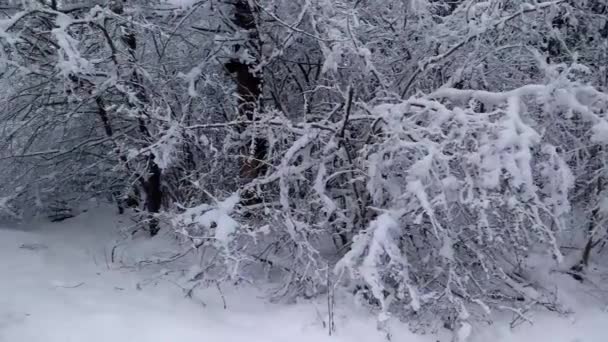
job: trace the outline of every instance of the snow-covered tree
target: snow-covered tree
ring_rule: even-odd
[[[0,21],[2,84],[2,123],[3,208],[13,215],[32,201],[42,210],[58,199],[75,202],[84,197],[105,197],[139,206],[138,221],[154,235],[160,229],[173,230],[185,243],[183,248],[199,250],[205,257],[195,279],[267,278],[278,284],[276,296],[318,296],[335,287],[349,290],[385,317],[392,315],[418,322],[438,322],[468,330],[470,321],[486,317],[493,310],[518,311],[531,305],[555,306],[551,295],[533,275],[531,260],[543,256],[582,281],[595,247],[606,238],[604,145],[608,135],[608,69],[608,7],[605,1],[458,1],[198,0],[179,7],[162,1],[106,1],[70,3],[60,0],[21,2]],[[573,258],[562,245],[574,235],[581,249]],[[586,225],[571,223],[583,217]]]

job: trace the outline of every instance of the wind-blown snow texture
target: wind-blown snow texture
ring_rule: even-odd
[[[251,342],[300,341],[365,342],[384,341],[384,334],[376,330],[375,319],[364,310],[342,303],[338,305],[336,316],[337,333],[330,338],[321,323],[327,315],[322,302],[315,303],[309,302],[290,305],[268,304],[258,297],[259,293],[249,288],[228,289],[224,292],[228,308],[224,309],[220,296],[211,290],[203,294],[204,305],[183,297],[182,292],[167,281],[138,289],[137,284],[145,283],[148,276],[145,271],[136,271],[112,266],[109,258],[117,227],[122,224],[107,210],[96,209],[64,223],[24,225],[18,229],[0,227],[0,342],[67,342],[71,341],[104,342],[169,342],[176,341]],[[585,311],[568,318],[559,318],[537,314],[535,326],[521,325],[513,332],[508,329],[508,322],[496,324],[482,331],[473,331],[471,342],[524,342],[528,341],[575,342],[605,342],[608,315],[591,305]],[[403,323],[391,322],[392,341],[419,342],[451,341],[446,336],[414,336]]]

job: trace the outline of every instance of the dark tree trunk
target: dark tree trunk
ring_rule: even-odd
[[[154,159],[154,155],[150,153],[146,157],[146,167],[147,175],[137,176],[145,193],[145,210],[149,213],[148,218],[149,224],[148,228],[151,236],[155,236],[160,229],[158,219],[156,216],[161,210],[163,193],[162,190],[162,171]],[[135,90],[137,99],[140,103],[128,103],[132,107],[138,107],[143,117],[148,117],[145,108],[141,108],[141,103],[149,102],[146,92],[142,84],[143,79],[134,67],[131,77],[131,85]],[[136,58],[137,38],[134,32],[125,27],[121,37],[122,43],[126,46],[130,56],[130,60],[135,66]],[[139,131],[145,140],[150,140],[151,136],[145,118],[138,118]],[[122,0],[115,0],[110,3],[110,9],[117,14],[122,14],[124,11]]]
[[[576,280],[583,281],[583,274],[589,266],[592,250],[598,244],[594,240],[596,231],[599,229],[606,229],[596,226],[602,222],[601,214],[598,208],[601,196],[605,186],[603,176],[598,176],[595,186],[595,189],[592,189],[593,192],[592,199],[596,204],[596,208],[592,209],[588,230],[588,237],[581,256],[579,263],[571,268],[572,271],[576,272],[573,276]],[[602,154],[603,149],[601,146],[597,146],[591,150],[591,155],[595,161],[602,160],[603,155]]]
[[[145,203],[146,209],[151,214],[149,218],[149,231],[151,236],[155,236],[160,229],[158,219],[155,214],[160,212],[162,201],[161,181],[162,175],[162,171],[154,161],[154,156],[148,156],[148,168],[149,174],[147,180],[145,181],[146,201]]]
[[[259,72],[254,72],[253,69],[258,62],[261,46],[258,29],[255,19],[255,9],[251,7],[247,0],[237,0],[234,4],[234,15],[232,21],[239,28],[247,32],[247,38],[242,44],[235,46],[235,52],[239,52],[242,49],[248,48],[250,52],[256,54],[256,60],[253,64],[249,64],[237,58],[231,59],[225,66],[228,72],[232,74],[237,85],[237,92],[239,97],[238,104],[238,114],[241,119],[249,121],[255,120],[255,112],[259,105],[262,89],[263,79]],[[243,152],[247,157],[243,163],[240,172],[241,178],[248,180],[255,178],[265,171],[265,165],[263,162],[266,156],[267,150],[267,143],[266,139],[259,137],[255,137],[253,143],[253,147],[251,151],[249,142]]]

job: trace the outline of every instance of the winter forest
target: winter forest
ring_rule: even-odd
[[[385,341],[414,341],[390,330],[397,321],[415,336],[445,332],[451,336],[441,341],[466,342],[495,321],[505,320],[512,326],[534,324],[533,312],[563,317],[576,313],[562,297],[562,284],[581,293],[594,291],[594,303],[608,306],[608,166],[608,0],[2,0],[0,6],[0,213],[4,227],[44,221],[60,226],[79,218],[84,203],[103,203],[112,217],[120,217],[121,241],[148,246],[164,238],[171,252],[137,261],[162,271],[190,300],[195,290],[209,289],[209,296],[230,300],[228,287],[262,286],[264,302],[285,305],[307,301],[318,302],[324,335],[340,334],[340,316],[334,308],[352,305],[368,314]],[[28,252],[43,252],[44,238]],[[108,251],[112,263],[118,248]],[[87,208],[88,215],[102,209]]]

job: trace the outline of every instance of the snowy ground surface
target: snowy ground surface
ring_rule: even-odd
[[[0,342],[178,342],[210,341],[217,342],[304,342],[367,342],[384,341],[384,335],[376,331],[375,319],[360,309],[344,304],[338,305],[336,319],[337,333],[330,338],[322,324],[326,313],[322,303],[301,303],[293,305],[267,304],[252,290],[243,289],[225,290],[226,310],[217,292],[209,291],[202,299],[205,305],[184,297],[180,290],[168,283],[161,282],[154,286],[138,287],[150,276],[146,272],[116,267],[108,261],[109,249],[116,237],[115,230],[121,224],[106,210],[96,210],[62,223],[52,224],[24,224],[18,228],[0,227]],[[506,321],[474,332],[470,342],[608,342],[608,315],[601,309],[602,301],[588,295],[586,300],[573,300],[572,305],[578,306],[579,313],[568,318],[560,318],[538,313],[535,317],[535,325],[525,324],[512,331]],[[392,328],[392,341],[415,342],[450,342],[447,336],[416,336],[408,332],[404,325],[393,323]]]

